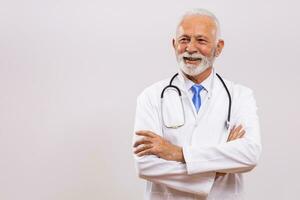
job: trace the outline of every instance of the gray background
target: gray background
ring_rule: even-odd
[[[254,90],[259,108],[263,143],[263,154],[258,167],[246,176],[246,190],[248,199],[298,199],[300,158],[298,125],[299,121],[299,54],[300,16],[298,1],[262,1],[258,0],[240,1],[185,0],[179,1],[166,0],[162,1],[114,1],[87,0],[83,1],[59,0],[14,0],[6,1],[0,0],[0,200],[63,200],[102,199],[109,200],[120,199],[141,200],[143,195],[143,182],[136,177],[131,150],[131,138],[133,128],[136,96],[147,86],[163,78],[170,77],[177,69],[175,58],[171,43],[179,16],[189,8],[204,7],[215,13],[221,22],[222,34],[225,41],[224,51],[215,64],[217,71],[225,77],[236,82],[246,85]]]

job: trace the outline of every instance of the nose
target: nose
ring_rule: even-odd
[[[194,43],[194,41],[190,41],[187,46],[186,49],[186,51],[190,54],[197,53],[197,49]]]

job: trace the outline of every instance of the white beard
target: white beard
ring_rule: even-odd
[[[177,61],[181,70],[186,74],[190,76],[196,76],[200,74],[208,68],[212,66],[214,61],[214,58],[216,57],[212,56],[213,57],[209,58],[199,53],[191,54],[185,52],[177,56]],[[191,64],[186,64],[184,61],[183,57],[188,57],[199,58],[201,59],[200,64],[196,66]]]

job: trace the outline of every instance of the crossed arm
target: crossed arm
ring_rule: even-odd
[[[139,157],[147,155],[154,155],[165,160],[181,162],[181,163],[185,163],[185,159],[183,153],[182,147],[173,144],[162,137],[158,135],[153,132],[145,130],[140,130],[135,133],[136,135],[141,136],[143,138],[139,140],[134,143],[133,147],[135,148],[134,153]],[[243,137],[245,133],[243,129],[242,125],[240,125],[236,127],[235,126],[231,129],[227,142],[235,140]],[[227,173],[223,173],[217,172],[216,177],[223,176]]]

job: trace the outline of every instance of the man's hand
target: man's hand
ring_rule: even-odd
[[[227,142],[229,142],[243,137],[245,133],[245,129],[244,131],[242,125],[237,126],[239,127],[232,126],[234,127],[232,128],[228,137]],[[222,173],[218,172],[217,171],[215,179],[221,176],[227,175],[225,174],[227,173]]]
[[[156,156],[166,160],[171,160],[180,162],[185,163],[183,154],[182,149],[181,147],[174,145],[160,136],[150,131],[146,131],[145,130],[141,131],[137,131],[135,135],[144,136],[141,140],[135,142],[134,147],[136,148],[134,152],[137,156],[152,155],[156,155]]]
[[[245,129],[244,131],[242,125],[240,125],[237,127],[233,126],[233,127],[230,132],[229,136],[227,140],[227,142],[235,140],[243,137],[245,133]]]

